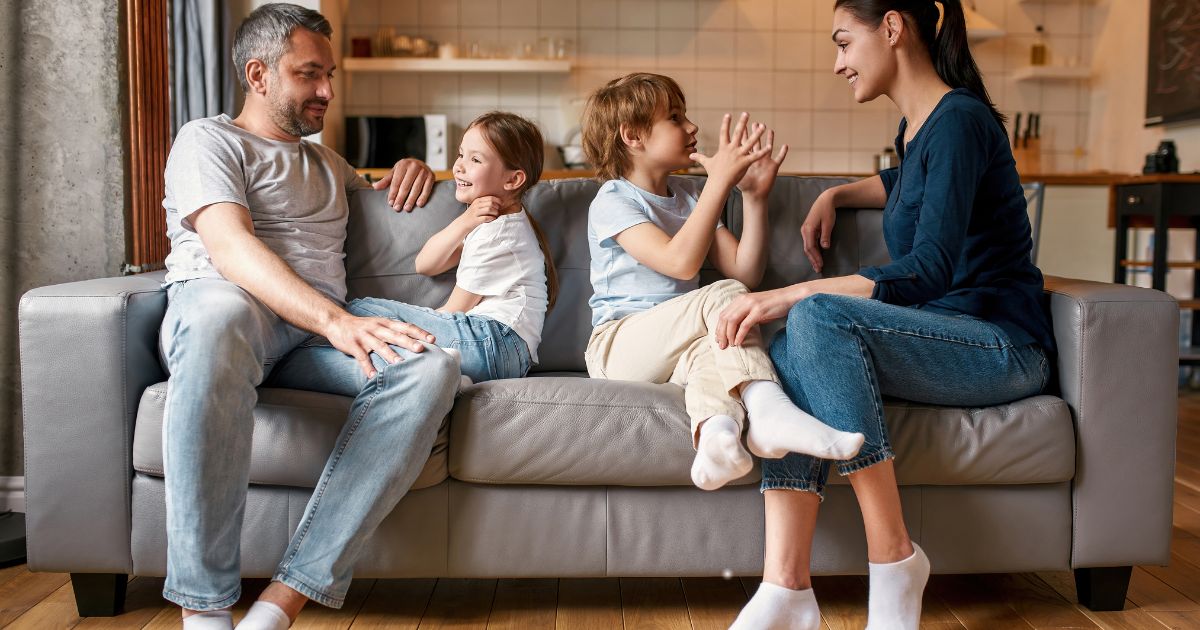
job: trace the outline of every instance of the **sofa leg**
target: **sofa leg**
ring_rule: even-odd
[[[1129,565],[1122,567],[1076,568],[1074,574],[1079,603],[1094,611],[1119,611],[1123,609],[1132,569]]]
[[[82,617],[101,617],[114,616],[123,612],[128,579],[128,575],[120,574],[71,573],[71,577],[78,613]]]

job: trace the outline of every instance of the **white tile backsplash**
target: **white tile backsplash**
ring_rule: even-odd
[[[474,40],[485,44],[497,54],[516,55],[522,42],[538,47],[540,38],[569,38],[575,65],[570,74],[354,74],[345,95],[348,115],[407,115],[415,113],[447,113],[455,135],[476,115],[495,108],[516,111],[538,121],[549,144],[558,145],[577,124],[585,97],[607,81],[633,71],[661,72],[677,79],[686,95],[691,119],[700,126],[701,147],[711,151],[723,112],[750,111],[755,120],[768,121],[777,130],[777,143],[791,146],[784,171],[870,171],[873,154],[892,142],[901,116],[887,97],[857,105],[845,80],[832,73],[835,51],[829,40],[833,0],[349,0],[344,17],[346,39],[373,36],[381,25],[395,28],[397,34],[412,34],[460,44],[464,56]],[[1095,39],[1092,34],[1108,12],[1101,4],[1084,0],[1045,2],[1033,0],[973,0],[977,11],[1007,31],[1006,37],[973,44],[973,51],[995,102],[1011,121],[1016,112],[1042,111],[1044,167],[1072,170],[1086,163],[1075,151],[1086,153],[1090,91],[1086,81],[1016,81],[1013,74],[1028,65],[1035,26],[1043,23],[1052,64],[1090,64]]]

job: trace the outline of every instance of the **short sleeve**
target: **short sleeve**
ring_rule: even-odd
[[[165,171],[165,183],[181,217],[181,226],[190,231],[195,231],[189,219],[196,211],[217,203],[230,202],[248,209],[246,181],[243,168],[243,158],[230,139],[211,127],[201,124],[194,123],[185,126],[177,136],[170,153]]]
[[[598,242],[601,247],[607,248],[616,247],[615,237],[631,227],[652,221],[647,212],[639,201],[621,194],[609,184],[601,189],[589,208],[589,222]]]
[[[514,259],[512,244],[507,236],[506,221],[496,220],[477,227],[465,238],[456,277],[456,284],[463,289],[477,295],[486,296],[499,296],[504,294],[513,286],[517,284],[521,277],[521,269]]]

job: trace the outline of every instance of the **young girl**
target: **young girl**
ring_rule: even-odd
[[[773,133],[741,116],[730,137],[730,116],[723,120],[717,153],[710,157],[696,152],[697,127],[686,118],[684,96],[672,78],[639,72],[610,82],[590,97],[583,119],[583,148],[604,182],[590,207],[588,235],[591,258],[593,329],[585,356],[591,377],[682,384],[697,454],[691,470],[692,481],[700,488],[713,490],[748,473],[753,463],[740,442],[747,411],[751,422],[746,442],[757,455],[777,457],[794,450],[836,460],[856,455],[864,436],[834,430],[796,408],[783,392],[756,330],[739,346],[719,347],[715,340],[721,309],[761,281],[765,263],[767,197],[788,147],[771,159]],[[734,184],[741,188],[745,223],[741,242],[718,221]],[[700,288],[697,274],[706,258],[728,279]],[[689,166],[699,161],[708,173],[707,183],[669,175]]]
[[[557,275],[546,242],[535,220],[522,208],[522,195],[539,181],[543,162],[543,139],[535,124],[512,113],[492,112],[473,120],[465,133],[453,168],[457,200],[470,205],[463,214],[429,239],[416,258],[416,272],[429,276],[439,275],[458,265],[456,284],[446,303],[436,310],[412,305],[400,318],[432,334],[436,346],[458,351],[463,374],[475,382],[524,376],[536,361],[545,313],[552,307],[557,291]],[[394,303],[376,313],[369,299],[356,301],[350,309],[353,314],[396,317]]]

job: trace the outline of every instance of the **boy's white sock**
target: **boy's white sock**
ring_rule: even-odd
[[[793,590],[767,582],[762,582],[755,594],[742,610],[729,630],[815,630],[821,627],[821,619],[818,605],[812,589]]]
[[[897,562],[881,564],[869,563],[869,602],[867,630],[915,630],[919,627],[923,592],[930,573],[930,563],[922,549],[914,542],[913,556]]]
[[[749,428],[747,436],[747,445],[753,453],[763,458],[774,459],[780,458],[790,452],[800,453],[831,460],[847,460],[857,455],[864,441],[863,434],[838,431],[796,407],[777,383],[764,380],[755,380],[747,384],[742,391],[742,398],[749,416]]]
[[[753,465],[751,458],[742,446],[740,440],[740,427],[734,419],[725,415],[716,415],[705,420],[701,426],[696,455],[691,470],[691,478],[696,486],[705,490],[714,490],[748,473]]]
[[[237,630],[287,630],[291,625],[291,621],[287,614],[278,606],[269,602],[259,600],[254,603],[245,616],[236,627]]]
[[[231,611],[227,609],[222,610],[198,612],[183,618],[183,630],[233,630],[233,625]]]

